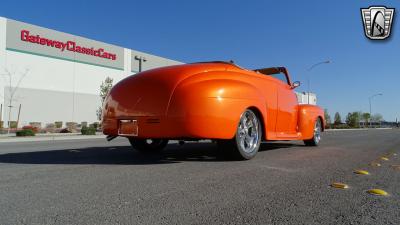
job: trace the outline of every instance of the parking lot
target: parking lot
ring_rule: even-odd
[[[400,130],[370,130],[325,132],[320,147],[305,147],[302,142],[275,142],[262,144],[261,150],[254,159],[247,161],[229,161],[217,156],[216,146],[211,143],[188,143],[182,146],[172,142],[161,155],[142,155],[133,150],[125,139],[119,138],[110,142],[101,139],[48,141],[15,143],[0,143],[0,224],[400,224],[400,169],[393,165],[400,165]],[[389,196],[374,196],[365,192],[372,188],[379,188],[388,192]],[[329,186],[333,182],[348,183],[349,189],[336,189]],[[366,169],[371,175],[358,175],[352,172],[356,169]],[[382,156],[388,157],[388,161],[382,160]],[[373,162],[382,164],[377,167]]]

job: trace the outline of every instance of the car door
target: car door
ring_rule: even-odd
[[[276,84],[277,82],[278,112],[276,126],[276,133],[278,137],[285,137],[292,138],[297,135],[297,127],[298,109],[298,105],[297,98],[292,88],[290,79],[286,71],[279,72],[281,73],[271,75],[275,80]]]

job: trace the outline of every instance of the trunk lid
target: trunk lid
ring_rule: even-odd
[[[166,67],[150,70],[133,75],[126,78],[115,85],[110,92],[105,102],[103,114],[106,117],[128,118],[134,116],[164,116],[168,108],[169,103],[175,88],[183,80],[193,75],[204,72],[213,71],[225,71],[229,67],[233,67],[233,65],[221,63],[200,63],[196,64],[188,64]]]

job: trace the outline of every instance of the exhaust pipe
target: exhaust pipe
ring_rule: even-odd
[[[108,135],[106,138],[107,141],[110,141],[116,138],[117,137],[119,136],[116,136]]]

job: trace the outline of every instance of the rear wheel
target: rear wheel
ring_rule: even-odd
[[[235,157],[235,158],[247,160],[253,158],[257,153],[259,149],[261,141],[262,136],[261,125],[259,118],[257,116],[252,110],[249,109],[242,113],[238,126],[235,137],[230,140],[219,140],[218,143],[219,148],[225,153],[227,153]]]
[[[320,143],[321,139],[322,127],[321,119],[319,118],[315,121],[313,134],[313,138],[308,140],[304,140],[305,145],[310,146],[316,146]]]
[[[129,141],[132,147],[140,152],[145,153],[150,153],[159,152],[164,149],[167,145],[168,143],[168,139],[141,139],[129,138]]]

